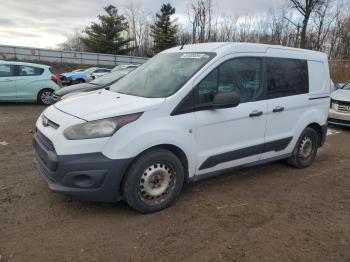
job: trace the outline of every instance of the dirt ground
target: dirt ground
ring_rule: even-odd
[[[33,163],[34,154],[32,148],[30,130],[34,130],[34,122],[44,107],[28,104],[0,104],[0,261],[222,261],[350,261],[350,129],[334,129],[312,166],[306,169],[298,170],[279,162],[243,170],[238,172],[186,186],[176,203],[171,207],[155,214],[143,215],[134,212],[123,203],[109,204],[82,202],[53,193],[37,173]]]

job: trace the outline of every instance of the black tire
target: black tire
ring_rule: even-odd
[[[313,128],[307,127],[302,133],[297,142],[295,148],[294,148],[292,157],[291,157],[287,159],[287,163],[297,168],[305,168],[309,166],[314,160],[315,159],[320,142],[320,138],[317,132]]]
[[[142,213],[152,213],[163,209],[171,205],[180,193],[184,183],[184,168],[178,157],[170,151],[163,149],[155,149],[146,152],[136,159],[127,173],[123,183],[122,191],[125,200],[132,209]]]
[[[38,103],[44,105],[51,105],[53,102],[52,98],[54,91],[51,89],[43,89],[38,93],[37,100]]]

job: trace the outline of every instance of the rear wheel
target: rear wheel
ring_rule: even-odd
[[[182,164],[178,157],[170,151],[162,149],[155,149],[142,154],[133,164],[127,174],[123,184],[123,196],[130,207],[137,211],[144,213],[148,213],[155,212],[170,206],[181,191],[184,180],[184,169]]]
[[[319,142],[320,138],[317,132],[312,128],[307,127],[303,132],[300,137],[294,149],[292,157],[290,157],[287,161],[289,164],[295,167],[300,168],[304,168],[309,166],[314,160],[316,156],[319,145]]]
[[[37,102],[40,104],[48,105],[52,104],[52,100],[53,92],[55,92],[51,89],[44,89],[40,91],[37,97]]]

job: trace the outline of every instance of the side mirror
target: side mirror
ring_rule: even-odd
[[[213,100],[213,107],[216,108],[229,108],[238,106],[240,102],[240,99],[236,92],[227,92],[225,93],[220,93],[216,94]]]

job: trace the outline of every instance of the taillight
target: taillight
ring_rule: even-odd
[[[51,80],[57,84],[58,84],[58,79],[56,75],[52,75],[51,78]]]

